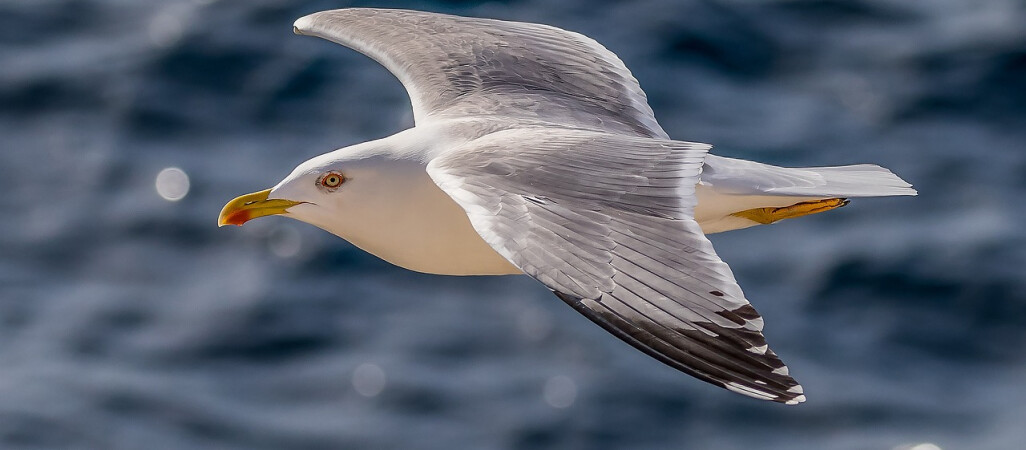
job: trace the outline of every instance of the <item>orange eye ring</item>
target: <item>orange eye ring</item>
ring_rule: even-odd
[[[322,175],[318,181],[319,185],[329,190],[334,190],[343,184],[346,180],[344,176],[340,173],[336,172],[328,172]]]

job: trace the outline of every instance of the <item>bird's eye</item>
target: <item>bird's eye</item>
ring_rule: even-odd
[[[319,180],[319,184],[323,187],[332,190],[336,189],[345,182],[345,177],[341,173],[335,172],[328,172],[321,176]]]

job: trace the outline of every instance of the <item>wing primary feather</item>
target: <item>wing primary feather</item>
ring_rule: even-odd
[[[720,340],[721,335],[707,327],[702,327],[717,334],[713,336],[698,329],[693,322],[689,329],[676,329],[669,326],[666,320],[654,320],[650,313],[642,312],[637,308],[645,305],[652,306],[656,313],[661,312],[659,308],[639,298],[634,303],[621,298],[617,295],[611,295],[602,299],[614,299],[620,304],[642,317],[641,328],[647,331],[668,346],[673,348],[675,352],[681,351],[686,352],[721,371],[723,377],[752,384],[761,381],[775,383],[782,389],[789,388],[787,384],[779,381],[768,371],[762,370],[766,368],[773,369],[783,364],[770,365],[754,363],[754,354],[738,349],[733,349]],[[629,311],[622,310],[617,313],[622,317]],[[599,302],[609,307],[605,302]]]
[[[428,175],[466,211],[472,225],[490,245],[526,274],[542,282],[576,310],[626,342],[674,368],[730,390],[754,397],[789,403],[803,401],[801,389],[761,334],[762,318],[747,301],[728,267],[722,262],[691,216],[704,148],[691,144],[563,129],[518,129],[497,132],[442,155],[428,164]],[[654,179],[649,176],[656,167],[661,174],[676,174],[677,178]],[[629,149],[627,159],[613,149]],[[586,173],[572,168],[591,167]]]
[[[730,375],[698,357],[684,353],[649,332],[639,328],[630,321],[598,302],[590,302],[596,306],[588,306],[582,299],[561,293],[557,291],[553,291],[556,296],[593,322],[620,339],[648,355],[676,369],[712,384],[729,389],[730,383],[736,383],[746,389],[731,389],[737,392],[750,397],[789,404],[800,396],[787,391],[799,385],[793,381],[776,383],[776,389],[769,385],[761,385],[754,380]],[[671,352],[679,353],[675,359],[659,351],[660,347]],[[598,308],[606,309],[607,314],[602,314]],[[791,380],[786,375],[781,376]]]

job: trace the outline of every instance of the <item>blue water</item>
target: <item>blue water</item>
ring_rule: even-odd
[[[865,199],[832,213],[712,237],[716,247],[765,319],[767,338],[805,388],[809,401],[797,408],[750,400],[690,378],[641,354],[602,331],[526,277],[457,278],[420,275],[390,266],[311,226],[281,218],[260,219],[240,228],[216,228],[217,211],[231,197],[271,186],[307,158],[345,145],[381,137],[413,125],[408,100],[399,82],[367,58],[327,42],[291,34],[294,18],[347,2],[263,0],[5,0],[0,9],[0,448],[215,448],[219,449],[338,448],[653,448],[893,449],[928,443],[944,448],[1013,449],[1026,441],[1026,33],[1026,6],[1019,0],[643,1],[388,2],[384,5],[547,23],[589,34],[620,55],[641,82],[663,127],[675,138],[713,143],[718,154],[792,166],[874,162],[892,169],[918,187],[919,198]],[[174,203],[158,195],[154,179],[166,167],[180,167],[190,179],[188,195]]]

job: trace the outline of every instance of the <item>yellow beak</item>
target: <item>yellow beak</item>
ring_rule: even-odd
[[[221,211],[218,220],[218,226],[233,225],[240,226],[250,220],[263,216],[283,214],[291,207],[306,202],[301,202],[282,199],[267,199],[271,190],[267,189],[235,198],[226,204]]]

